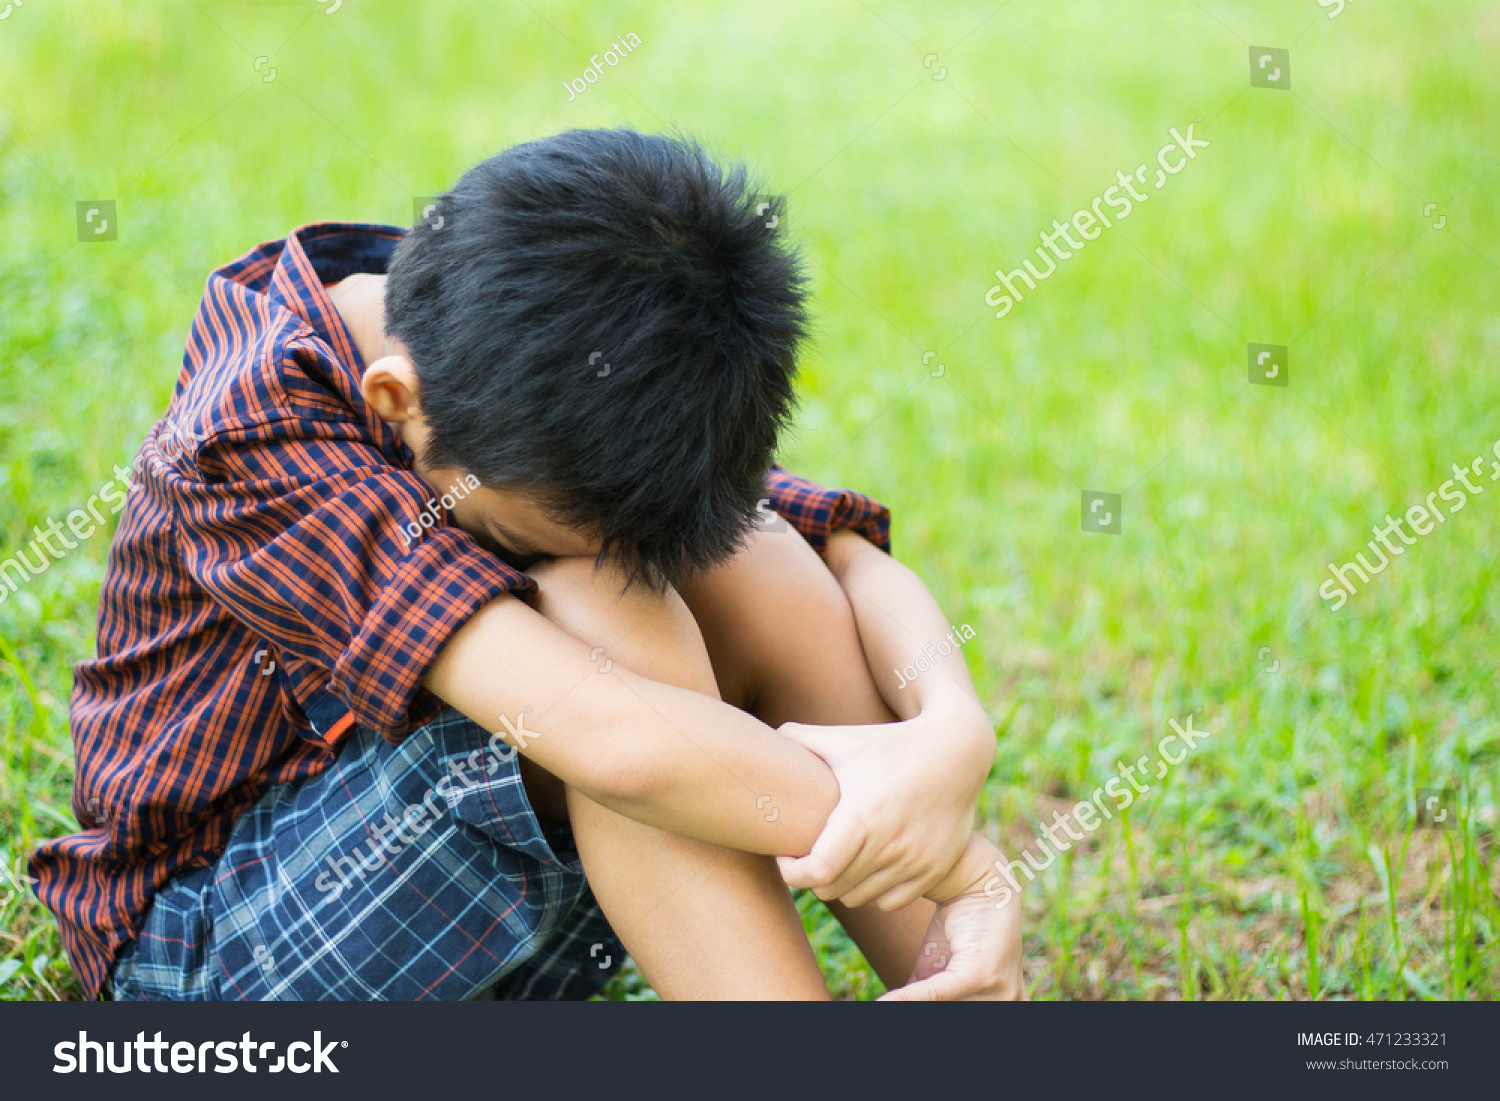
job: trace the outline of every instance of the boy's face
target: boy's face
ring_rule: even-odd
[[[477,480],[458,468],[428,466],[420,457],[426,452],[428,429],[418,410],[416,415],[393,425],[417,457],[412,470],[426,481],[439,499],[445,494],[455,502],[450,512],[455,525],[472,535],[483,547],[516,569],[525,569],[538,560],[549,558],[596,556],[600,549],[599,540],[555,520],[536,494],[520,489],[474,485]],[[371,373],[382,364],[378,363],[371,366]]]
[[[467,493],[451,510],[454,523],[473,536],[481,545],[514,568],[525,569],[538,560],[556,557],[595,557],[599,551],[599,541],[556,522],[533,495],[520,490],[479,486],[469,490],[472,481],[464,472],[449,468],[425,468],[419,461],[413,469],[440,495],[447,493],[452,500],[457,498],[454,488]]]
[[[507,563],[521,569],[540,559],[552,557],[596,557],[600,540],[556,522],[532,492],[483,486],[473,487],[467,471],[428,467],[418,459],[413,470],[432,487],[436,498],[446,494],[457,502],[451,511],[454,523]],[[373,411],[392,427],[418,457],[425,453],[429,430],[422,415],[416,374],[403,345],[384,336],[384,275],[358,274],[328,288],[330,298],[368,365],[361,380],[362,393]]]

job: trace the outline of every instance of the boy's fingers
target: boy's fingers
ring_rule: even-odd
[[[909,880],[886,891],[874,900],[876,907],[885,912],[891,912],[902,909],[920,899],[932,885],[921,880]]]
[[[878,1001],[902,1001],[925,1002],[960,1000],[970,993],[970,984],[962,975],[951,970],[939,971],[930,977],[907,985],[885,994]]]
[[[783,879],[787,886],[793,888],[818,888],[833,880],[834,872],[817,856],[810,854],[805,857],[778,856],[777,860]]]
[[[851,908],[858,908],[866,905],[890,891],[906,885],[909,880],[908,872],[901,867],[890,867],[876,872],[862,881],[852,882],[849,889],[834,896]]]
[[[815,890],[815,894],[824,901],[841,898],[845,893],[859,885],[872,871],[870,849],[862,842],[849,862],[826,882]]]
[[[782,857],[778,859],[784,882],[795,888],[824,888],[835,882],[857,856],[863,841],[862,832],[853,821],[848,822],[835,808],[809,855],[800,858]]]
[[[793,885],[788,877],[794,874],[801,876],[811,874],[809,870],[794,871],[802,861],[808,859],[782,855],[778,855],[775,859],[783,879],[789,886]]]
[[[884,858],[879,848],[865,843],[852,859],[833,880],[818,890],[819,897],[825,900],[841,899],[851,906],[863,905],[863,902],[848,902],[847,897],[856,894],[867,902],[869,897],[863,890],[864,883],[876,876],[885,876],[881,891],[897,884],[910,873],[910,869],[904,869]]]

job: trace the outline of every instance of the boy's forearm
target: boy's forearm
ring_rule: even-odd
[[[498,732],[537,763],[600,804],[636,820],[672,832],[750,852],[801,856],[809,851],[838,800],[838,786],[829,767],[815,755],[744,712],[708,696],[641,677],[618,665],[607,675],[599,675],[586,645],[511,596],[484,606],[444,647],[423,682],[428,689],[487,730]]]
[[[627,794],[616,794],[613,809],[659,828],[748,852],[772,855],[801,855],[809,852],[839,799],[839,787],[829,766],[814,754],[743,711],[708,696],[625,672],[630,716],[625,720],[650,740],[655,767],[647,770]]]
[[[976,722],[984,715],[959,646],[963,640],[952,636],[952,627],[918,575],[853,532],[843,531],[829,537],[828,563],[851,603],[868,664],[882,697],[898,717],[907,720],[925,712],[947,710]],[[899,671],[909,666],[918,671],[919,659],[929,667],[912,680]]]

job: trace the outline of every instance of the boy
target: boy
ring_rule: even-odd
[[[563,998],[593,993],[629,952],[663,998],[827,998],[786,886],[815,888],[893,991],[908,998],[1022,997],[1018,909],[985,898],[998,853],[968,830],[994,737],[957,651],[900,690],[883,674],[948,629],[922,582],[887,555],[887,511],[856,493],[827,491],[770,466],[805,326],[803,275],[735,169],[725,173],[694,145],[625,131],[575,131],[512,148],[469,171],[415,230],[324,223],[262,246],[211,275],[166,417],[147,435],[103,584],[97,658],[78,666],[72,711],[81,833],[43,845],[32,863],[40,897],[59,915],[71,960],[88,990],[118,998]]]

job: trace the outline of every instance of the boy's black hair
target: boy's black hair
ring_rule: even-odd
[[[430,434],[425,462],[462,469],[489,486],[533,489],[557,520],[603,538],[604,554],[620,557],[630,577],[656,588],[728,559],[752,528],[778,435],[792,412],[796,351],[807,330],[805,279],[798,256],[768,224],[783,206],[751,193],[743,166],[720,167],[696,143],[621,129],[574,130],[508,149],[470,169],[438,202],[434,214],[408,233],[391,258],[386,295],[386,330],[410,349]]]

